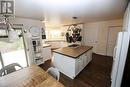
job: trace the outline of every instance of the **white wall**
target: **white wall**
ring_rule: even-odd
[[[87,36],[89,32],[88,29],[95,29],[95,32],[91,33],[91,36],[96,38],[91,38],[95,40],[91,40],[92,44],[93,46],[94,44],[94,52],[98,54],[106,55],[106,47],[107,41],[108,27],[113,26],[123,26],[123,20],[121,19],[117,19],[119,20],[115,20],[103,21],[94,22],[86,23],[84,25],[84,30],[83,28],[84,34],[83,41],[84,45],[87,45],[87,41],[88,43],[87,38],[89,36]]]

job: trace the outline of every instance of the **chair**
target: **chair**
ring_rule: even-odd
[[[58,81],[59,81],[60,75],[60,73],[58,69],[56,68],[50,67],[47,71],[48,73]]]
[[[23,67],[16,63],[11,63],[13,64],[10,64],[6,66],[3,67],[0,71],[0,76],[3,76],[13,72],[17,71],[16,67],[19,67],[21,70]]]

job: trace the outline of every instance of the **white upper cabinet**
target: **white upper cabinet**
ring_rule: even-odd
[[[123,28],[124,31],[128,31],[128,24],[130,27],[130,2],[126,10],[124,15]]]

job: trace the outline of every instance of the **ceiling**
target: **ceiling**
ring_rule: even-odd
[[[52,24],[67,24],[75,22],[73,21],[80,22],[86,22],[95,21],[108,20],[122,18],[126,7],[127,6],[128,0],[15,0],[15,12],[17,17],[21,17],[34,19],[43,21],[44,19],[44,22]],[[72,17],[75,16],[79,18],[77,20],[73,20]]]

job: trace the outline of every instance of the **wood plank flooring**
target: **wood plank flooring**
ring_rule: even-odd
[[[71,79],[63,74],[61,72],[60,81],[60,82],[66,86],[67,87],[110,87],[110,76],[112,64],[112,57],[104,56],[96,54],[93,54],[93,59],[79,74],[75,79]],[[45,70],[47,70],[50,66],[51,68],[51,61],[49,60],[47,61],[43,64],[39,66],[41,67]]]

